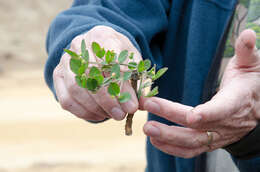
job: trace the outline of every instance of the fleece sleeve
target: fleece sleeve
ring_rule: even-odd
[[[95,26],[100,25],[109,26],[128,37],[133,44],[142,54],[143,58],[147,58],[152,56],[149,46],[151,39],[157,34],[167,29],[168,21],[168,16],[167,18],[168,10],[170,5],[168,0],[75,0],[70,8],[64,11],[57,16],[52,23],[49,29],[47,37],[46,46],[48,54],[48,59],[45,66],[45,80],[49,87],[53,92],[55,94],[52,75],[54,69],[59,62],[63,53],[63,49],[69,46],[73,38],[88,31]]]

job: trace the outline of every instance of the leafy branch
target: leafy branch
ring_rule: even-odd
[[[89,52],[86,48],[85,40],[82,40],[81,45],[81,54],[77,54],[77,53],[67,49],[63,50],[71,56],[70,63],[70,67],[71,71],[75,74],[75,79],[77,84],[82,88],[86,89],[94,94],[102,87],[107,87],[107,90],[111,97],[116,98],[121,103],[125,103],[131,99],[130,93],[126,92],[121,92],[123,82],[130,80],[133,87],[137,95],[138,99],[142,96],[149,97],[154,96],[158,94],[158,87],[156,87],[147,94],[143,96],[143,89],[149,87],[159,78],[166,72],[168,68],[163,68],[157,71],[156,70],[156,66],[151,67],[151,61],[147,59],[139,61],[138,63],[134,61],[134,53],[130,53],[126,50],[121,51],[118,56],[113,50],[106,50],[100,46],[97,42],[93,42],[91,47],[94,55],[101,61],[99,62],[95,62],[89,61]],[[126,135],[132,135],[132,122],[133,114],[128,114],[126,125]],[[122,73],[120,69],[121,65],[127,67],[127,70]],[[139,82],[139,86],[137,86],[138,80]]]

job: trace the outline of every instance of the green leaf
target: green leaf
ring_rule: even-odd
[[[77,76],[79,75],[75,76],[76,81],[77,85],[81,87],[81,83],[82,85],[81,80],[81,76]]]
[[[99,64],[104,65],[108,65],[106,61],[103,61]]]
[[[64,49],[64,51],[70,55],[72,57],[80,58],[78,57],[80,56],[76,53],[68,49]]]
[[[97,54],[101,49],[100,45],[96,42],[92,42],[92,49],[95,55],[96,54],[97,56]]]
[[[109,85],[108,89],[108,93],[112,96],[118,96],[120,92],[120,88],[118,84],[114,82],[111,82]]]
[[[101,71],[96,67],[94,66],[92,67],[91,68],[89,73],[89,77],[94,78],[96,76],[101,75]]]
[[[128,68],[131,70],[133,70],[137,68],[137,63],[133,62],[129,62],[128,64]]]
[[[77,75],[81,75],[79,71],[79,70],[81,66],[81,60],[80,59],[76,57],[72,57],[70,60],[70,68],[74,74],[75,73]]]
[[[108,77],[109,78],[104,78],[103,84],[105,84],[103,85],[110,83],[108,82],[112,81],[112,78]]]
[[[133,52],[132,52],[129,57],[129,59],[131,59],[132,61],[134,54]]]
[[[86,61],[84,62],[89,63],[89,53],[87,49],[82,55],[82,58]]]
[[[87,68],[87,63],[81,63],[81,65],[79,69],[78,70],[79,75],[80,75],[84,74]]]
[[[123,63],[126,59],[128,55],[128,51],[127,50],[123,50],[119,55],[118,60],[119,63]]]
[[[125,81],[130,80],[132,73],[133,72],[124,72],[123,77],[124,82]]]
[[[96,67],[95,66],[91,67],[91,68],[89,72],[89,77],[96,80],[98,82],[98,86],[101,86],[103,84],[104,78],[101,71]]]
[[[113,60],[112,62],[115,62],[117,58],[117,54],[113,51],[112,50]]]
[[[167,67],[161,69],[154,75],[156,76],[152,77],[153,82],[155,80],[156,80],[162,76],[168,69]]]
[[[86,76],[82,75],[84,76],[76,76],[75,78],[78,85],[82,88],[86,88],[86,83],[87,81]]]
[[[154,65],[147,73],[150,78],[151,76],[151,78],[155,76],[156,65]]]
[[[111,76],[117,78],[121,77],[120,76],[120,65],[118,64],[114,64],[111,69]]]
[[[103,72],[109,71],[110,68],[111,70],[112,65],[110,65],[104,64],[106,65],[102,64],[102,68],[101,68]]]
[[[106,53],[105,59],[108,64],[110,64],[114,59],[115,55],[116,54],[111,51],[109,49]]]
[[[105,53],[106,53],[104,48],[101,49],[101,50],[96,53],[96,56],[100,58],[101,59],[104,57]]]
[[[118,99],[120,103],[124,103],[130,100],[131,98],[131,97],[130,93],[126,92],[122,93],[121,93],[119,97],[118,98]]]
[[[159,93],[158,90],[158,86],[154,88],[153,87],[152,91],[151,91],[144,97],[152,97],[158,94]]]
[[[86,46],[84,38],[81,42],[81,52],[84,53],[82,52],[86,51]]]
[[[79,70],[79,73],[83,74],[83,72],[84,74],[87,69],[89,64],[87,64],[89,63],[83,60],[81,62],[81,66]]]
[[[154,83],[153,82],[149,82],[149,81],[145,83],[140,87],[145,88],[150,86]]]
[[[140,73],[143,73],[141,72],[145,71],[145,65],[143,60],[141,60],[138,65],[137,67],[137,71]]]
[[[92,78],[88,78],[86,82],[86,86],[88,90],[93,92],[94,91],[97,89],[98,85],[98,81],[97,80]]]
[[[86,48],[85,40],[83,39],[81,43],[81,49],[82,57],[88,64],[89,60],[89,53],[87,49]]]
[[[104,79],[103,75],[98,75],[92,78],[95,79],[98,81],[98,86],[101,86],[103,83]]]
[[[145,60],[144,61],[144,66],[145,70],[148,70],[151,66],[151,61],[147,59]]]

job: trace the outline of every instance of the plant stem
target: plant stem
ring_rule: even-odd
[[[128,114],[127,117],[125,127],[125,135],[129,136],[132,135],[132,121],[134,114]],[[137,94],[137,82],[139,79],[139,77],[137,71],[135,71],[132,73],[131,80],[131,84],[133,88],[135,90],[136,96]]]

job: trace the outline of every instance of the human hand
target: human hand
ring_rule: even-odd
[[[147,122],[144,126],[144,133],[148,136],[150,136],[150,140],[153,145],[162,151],[171,155],[187,158],[191,158],[205,152],[214,150],[225,146],[235,142],[242,138],[255,128],[260,118],[260,57],[255,47],[256,35],[252,30],[245,30],[240,36],[236,43],[236,54],[229,63],[226,69],[221,83],[219,92],[209,101],[203,104],[193,107],[187,106],[156,97],[150,98],[143,98],[140,103],[141,108],[149,111],[154,114],[181,125],[185,127],[173,126],[169,126],[158,122],[152,121]],[[208,130],[212,135],[209,137]],[[209,143],[212,136],[212,142]]]
[[[107,92],[106,87],[98,90],[96,94],[93,94],[85,89],[79,87],[76,83],[75,79],[75,75],[70,69],[70,57],[66,52],[61,58],[60,62],[55,69],[53,75],[54,85],[56,92],[57,97],[63,109],[64,109],[72,113],[78,117],[86,120],[95,121],[100,121],[111,117],[117,120],[121,120],[125,118],[126,113],[133,113],[137,110],[138,106],[138,101],[134,90],[129,82],[125,82],[122,88],[122,92],[129,92],[131,95],[131,100],[125,103],[120,103],[115,99],[111,98],[111,97]],[[135,48],[127,37],[109,27],[103,26],[96,26],[85,34],[75,37],[71,43],[71,50],[79,54],[81,53],[81,43],[84,38],[86,45],[86,49],[91,49],[92,42],[96,42],[106,49],[112,49],[118,54],[123,50],[127,50],[135,54],[134,59],[137,62],[141,60],[141,56],[137,49]],[[89,51],[89,61],[93,62],[97,62],[101,59],[96,58],[96,57],[92,51]]]

